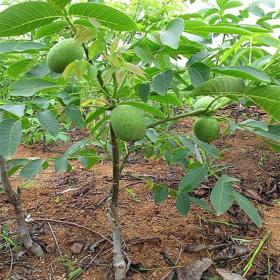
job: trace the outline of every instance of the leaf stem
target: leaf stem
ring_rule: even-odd
[[[257,247],[253,252],[253,254],[249,261],[248,262],[243,270],[244,274],[243,272],[243,277],[245,277],[248,272],[252,267],[255,260],[261,249],[267,240],[270,234],[271,233],[267,233],[259,243]]]
[[[205,112],[207,110],[203,109],[197,109],[199,110],[195,110],[180,114],[169,117],[168,118],[157,121],[148,125],[147,128],[152,128],[158,125],[165,123],[169,121],[177,120],[186,117],[191,116],[195,116],[200,115],[200,114]]]

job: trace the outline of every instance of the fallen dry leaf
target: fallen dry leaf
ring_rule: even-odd
[[[184,247],[184,252],[197,252],[203,250],[207,248],[205,244],[192,243],[194,244],[189,244]]]
[[[250,251],[246,246],[242,245],[232,245],[224,249],[217,254],[215,258],[216,261],[223,261],[227,260],[241,257],[247,255]]]
[[[216,269],[216,270],[218,273],[219,274],[223,277],[223,280],[245,280],[247,279],[241,276],[241,275],[229,272],[224,269]]]
[[[177,274],[178,280],[200,280],[204,271],[206,271],[212,264],[212,260],[207,258],[203,258],[202,260],[197,260],[186,266],[182,268],[179,268]]]

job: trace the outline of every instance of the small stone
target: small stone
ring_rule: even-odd
[[[79,254],[81,251],[83,247],[83,244],[79,243],[73,243],[71,247],[70,246],[70,250],[71,250],[73,254]]]

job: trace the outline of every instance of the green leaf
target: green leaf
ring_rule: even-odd
[[[193,86],[195,87],[199,86],[204,82],[208,80],[210,75],[210,67],[209,67],[205,64],[201,62],[194,62],[196,63],[192,63],[188,69],[189,75]]]
[[[257,209],[254,206],[246,197],[242,195],[238,192],[234,190],[233,193],[235,201],[237,202],[240,207],[248,216],[260,229],[262,226],[262,221]]]
[[[11,176],[17,171],[25,164],[29,161],[27,159],[19,158],[18,159],[14,159],[9,161],[8,164],[9,168],[8,172],[8,176]]]
[[[0,37],[4,37],[11,36],[21,35],[31,31],[39,27],[47,24],[58,18],[62,15],[59,10],[52,5],[48,3],[44,2],[24,2],[9,7],[0,13]]]
[[[220,9],[223,10],[234,8],[242,6],[242,2],[241,1],[231,0],[217,0],[217,3]]]
[[[257,81],[270,82],[270,78],[263,72],[253,67],[249,66],[243,66],[239,65],[237,66],[229,66],[214,68],[212,70],[213,72],[220,73],[220,74],[232,76],[244,79],[253,80]]]
[[[91,127],[90,131],[92,135],[105,123],[110,119],[110,116],[108,115],[106,116],[105,116],[101,119],[97,121],[95,125],[92,127]]]
[[[22,130],[21,121],[12,119],[6,119],[1,122],[0,123],[0,155],[7,159],[9,159],[15,154],[16,150],[17,147],[21,140],[22,134]]]
[[[174,164],[179,163],[179,164],[185,161],[186,161],[186,157],[190,155],[191,153],[192,152],[187,149],[182,147],[181,148],[177,148],[172,154],[172,159],[171,164]]]
[[[48,2],[54,5],[59,8],[63,9],[65,6],[71,2],[71,0],[48,0]]]
[[[154,50],[154,54],[166,54],[172,56],[178,55],[180,54],[186,56],[188,56],[196,53],[200,51],[200,48],[198,47],[186,45],[181,45],[176,49],[175,49],[168,47],[161,48],[155,51]]]
[[[160,204],[164,202],[167,198],[169,193],[169,188],[163,185],[153,184],[153,192],[154,200],[156,204]]]
[[[80,97],[75,94],[71,94],[64,92],[63,92],[57,95],[58,102],[59,101],[64,107],[64,105],[69,106],[72,104],[76,105],[80,105]]]
[[[276,144],[270,141],[265,141],[266,144],[274,151],[280,154],[280,145],[278,144]]]
[[[36,159],[31,161],[26,165],[23,167],[20,173],[20,176],[25,179],[27,180],[31,180],[40,172],[42,168],[44,163],[45,163],[45,160],[41,159]]]
[[[3,41],[5,42],[0,42],[0,53],[30,53],[37,52],[43,50],[47,50],[46,46],[43,44],[35,42],[29,41]]]
[[[60,173],[65,172],[69,170],[69,165],[68,160],[66,156],[59,156],[61,157],[56,158],[54,163],[55,167],[55,172]]]
[[[209,34],[208,33],[207,31],[203,31],[199,28],[204,27],[208,27],[206,23],[205,23],[200,20],[185,20],[185,30],[186,32],[195,34],[204,38],[207,39]]]
[[[89,123],[91,122],[100,115],[104,113],[106,110],[106,108],[100,108],[96,110],[89,113],[87,116],[85,121],[87,122],[85,123]]]
[[[146,111],[146,112],[156,116],[160,118],[164,118],[166,117],[165,114],[160,111],[160,110],[153,107],[147,104],[139,102],[129,101],[131,102],[125,102],[124,104],[130,105],[143,110]]]
[[[120,11],[111,7],[102,4],[88,3],[79,3],[72,5],[69,9],[69,15],[78,16],[88,17],[97,20],[100,24],[110,28],[117,31],[134,31],[138,30],[136,23],[128,16]]]
[[[186,67],[190,67],[193,63],[202,61],[210,55],[211,53],[208,51],[203,50],[203,51],[198,52],[192,55],[188,60],[186,64]]]
[[[200,86],[194,89],[190,94],[191,96],[210,95],[227,95],[238,94],[242,94],[245,88],[245,85],[242,79],[237,78],[233,77],[224,76],[220,76],[213,79],[209,80],[205,82]]]
[[[88,169],[92,167],[93,165],[97,164],[100,160],[100,159],[96,152],[93,148],[86,148],[80,151],[79,150],[79,155],[78,159],[84,167]]]
[[[149,97],[150,91],[150,84],[148,83],[143,83],[145,84],[141,84],[139,88],[139,92],[138,93],[140,98],[143,102],[147,103]]]
[[[212,211],[208,204],[203,200],[199,198],[195,197],[190,197],[190,201],[198,206],[204,210],[209,211],[207,212],[212,212]]]
[[[180,18],[176,18],[178,19],[173,19],[173,20],[169,22],[166,28],[166,31],[159,32],[160,39],[163,44],[170,47],[174,49],[178,49],[179,45],[180,36],[184,30],[184,20]]]
[[[45,110],[38,113],[38,119],[42,126],[44,130],[48,131],[51,135],[55,137],[58,135],[59,131],[58,126],[58,122],[56,118],[53,113],[52,114],[49,110]]]
[[[258,6],[257,2],[252,2],[254,3],[250,4],[248,8],[247,8],[249,12],[250,12],[259,17],[263,17],[265,14],[265,12]]]
[[[269,125],[267,131],[266,130],[256,129],[249,128],[248,130],[252,131],[256,134],[258,135],[274,141],[280,143],[280,125],[276,125],[278,124],[274,125]],[[243,128],[245,127],[243,126],[242,126]],[[248,128],[247,126],[246,128]]]
[[[253,119],[248,119],[238,124],[238,126],[243,127],[248,127],[252,129],[253,130],[263,130],[267,132],[268,130],[268,125],[265,123],[261,121],[257,121]]]
[[[27,97],[32,96],[36,93],[40,91],[45,89],[56,88],[61,86],[52,82],[48,81],[38,78],[29,78],[27,79],[22,79],[14,82],[10,85],[9,90],[11,95],[14,96],[22,96]]]
[[[41,63],[36,65],[28,71],[27,76],[30,77],[42,78],[48,74],[50,73],[50,69],[48,67],[46,63]]]
[[[158,95],[154,94],[149,96],[149,100],[154,101],[161,103],[164,103],[172,105],[181,107],[182,105],[182,101],[177,97],[175,93],[169,93],[163,96],[161,95]]]
[[[6,105],[1,105],[0,108],[1,109],[14,115],[20,118],[24,116],[24,113],[25,105],[20,105],[4,104]]]
[[[78,160],[86,169],[90,169],[90,168],[98,163],[100,159],[99,158],[96,154],[90,154],[92,155],[80,156],[79,155]]]
[[[280,86],[270,85],[266,86],[264,86],[256,87],[246,92],[245,96],[252,100],[252,101],[270,115],[274,120],[279,121],[280,121]]]
[[[105,48],[105,44],[104,40],[98,40],[94,41],[90,46],[88,50],[90,52],[88,53],[89,59],[93,59],[94,58],[99,54],[103,52]]]
[[[170,60],[170,56],[166,54],[160,54],[157,58],[155,63],[161,70],[165,70],[173,68],[172,67],[172,65]]]
[[[269,33],[273,31],[270,29],[265,28],[260,26],[254,25],[243,24],[239,25],[239,26],[245,29],[254,33]]]
[[[65,110],[66,116],[73,124],[79,128],[83,128],[85,125],[85,123],[82,114],[78,108],[74,105],[72,104],[68,106],[67,106]]]
[[[215,147],[210,144],[200,141],[199,139],[194,136],[193,135],[193,139],[196,144],[203,149],[205,153],[212,157],[220,158],[221,156],[219,152]]]
[[[33,59],[22,59],[24,60],[17,61],[17,62],[10,65],[7,70],[7,74],[13,78],[16,78],[21,74],[27,71],[32,65],[34,61]]]
[[[230,24],[228,25],[225,24],[221,25],[208,25],[210,26],[205,25],[189,27],[186,30],[186,32],[209,32],[221,34],[229,34],[246,35],[250,35],[254,34],[250,31],[243,28],[238,27],[238,25],[234,26]]]
[[[151,49],[147,46],[141,46],[137,45],[134,49],[135,54],[145,63],[153,63],[154,59],[153,53],[152,53]]]
[[[84,139],[79,141],[78,141],[71,145],[65,153],[66,156],[69,156],[74,154],[81,149],[87,144],[89,140],[88,139]]]
[[[173,72],[170,70],[166,71],[166,72],[156,75],[154,78],[152,83],[153,89],[156,92],[161,95],[165,95],[167,92],[170,86],[173,79]]]
[[[78,279],[83,272],[83,269],[82,268],[78,268],[72,271],[71,272],[69,275],[68,279],[66,280],[74,280]]]
[[[233,197],[233,189],[231,185],[231,184],[227,178],[227,176],[222,176],[216,183],[211,193],[210,198],[211,203],[215,210],[218,216],[226,212],[232,205],[234,200]]]
[[[181,180],[178,186],[178,191],[181,192],[190,192],[192,191],[204,181],[208,173],[208,170],[206,165],[202,165],[198,167],[189,171]]]
[[[188,194],[187,193],[183,193],[179,192],[176,197],[176,208],[181,215],[186,216],[190,209],[190,198]]]
[[[34,39],[39,39],[43,37],[50,36],[58,33],[67,27],[69,24],[67,21],[63,20],[59,20],[46,25],[40,27],[37,31],[34,37]]]

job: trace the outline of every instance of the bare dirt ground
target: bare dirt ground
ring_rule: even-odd
[[[151,191],[146,182],[149,178],[155,181],[165,183],[175,188],[183,173],[179,167],[169,167],[161,160],[156,161],[137,156],[131,158],[123,174],[120,198],[120,218],[125,251],[132,264],[127,279],[141,279],[158,280],[171,278],[163,278],[172,270],[171,265],[181,267],[203,258],[211,258],[215,263],[203,275],[201,279],[220,279],[213,278],[216,273],[215,268],[223,268],[241,273],[249,259],[248,254],[254,250],[264,236],[269,233],[269,238],[260,251],[246,277],[248,279],[280,279],[280,236],[279,232],[280,218],[280,206],[276,204],[280,196],[280,155],[274,153],[258,138],[251,133],[239,132],[234,135],[217,141],[215,145],[222,153],[223,159],[218,162],[227,168],[227,174],[241,180],[235,187],[249,198],[259,208],[265,225],[259,230],[236,205],[228,214],[219,217],[193,206],[187,217],[183,217],[175,210],[174,199],[170,198],[162,205],[155,205]],[[80,266],[85,271],[76,279],[112,279],[111,270],[111,261],[112,255],[111,244],[103,237],[110,238],[110,225],[108,221],[106,199],[111,183],[111,166],[109,162],[103,162],[97,165],[89,172],[73,161],[74,171],[62,174],[56,174],[51,167],[41,173],[32,184],[22,191],[22,197],[25,213],[34,219],[28,224],[34,238],[43,246],[46,252],[45,258],[37,259],[19,248],[11,251],[0,235],[0,279],[25,279],[29,280],[52,279],[71,279],[71,273]],[[0,194],[0,227],[2,231],[7,226],[10,230],[10,238],[17,241],[16,228],[13,211],[4,194]],[[64,150],[64,146],[55,146],[51,148],[52,152],[43,152],[39,146],[29,147],[20,146],[17,157],[37,157],[44,158],[55,157]],[[215,181],[211,179],[195,191],[197,196],[207,199]],[[181,126],[189,127],[189,122],[182,122]],[[232,246],[237,246],[237,251],[231,252]],[[246,245],[246,254],[240,255]],[[16,177],[12,182],[17,185]],[[226,248],[227,252],[220,252]]]

